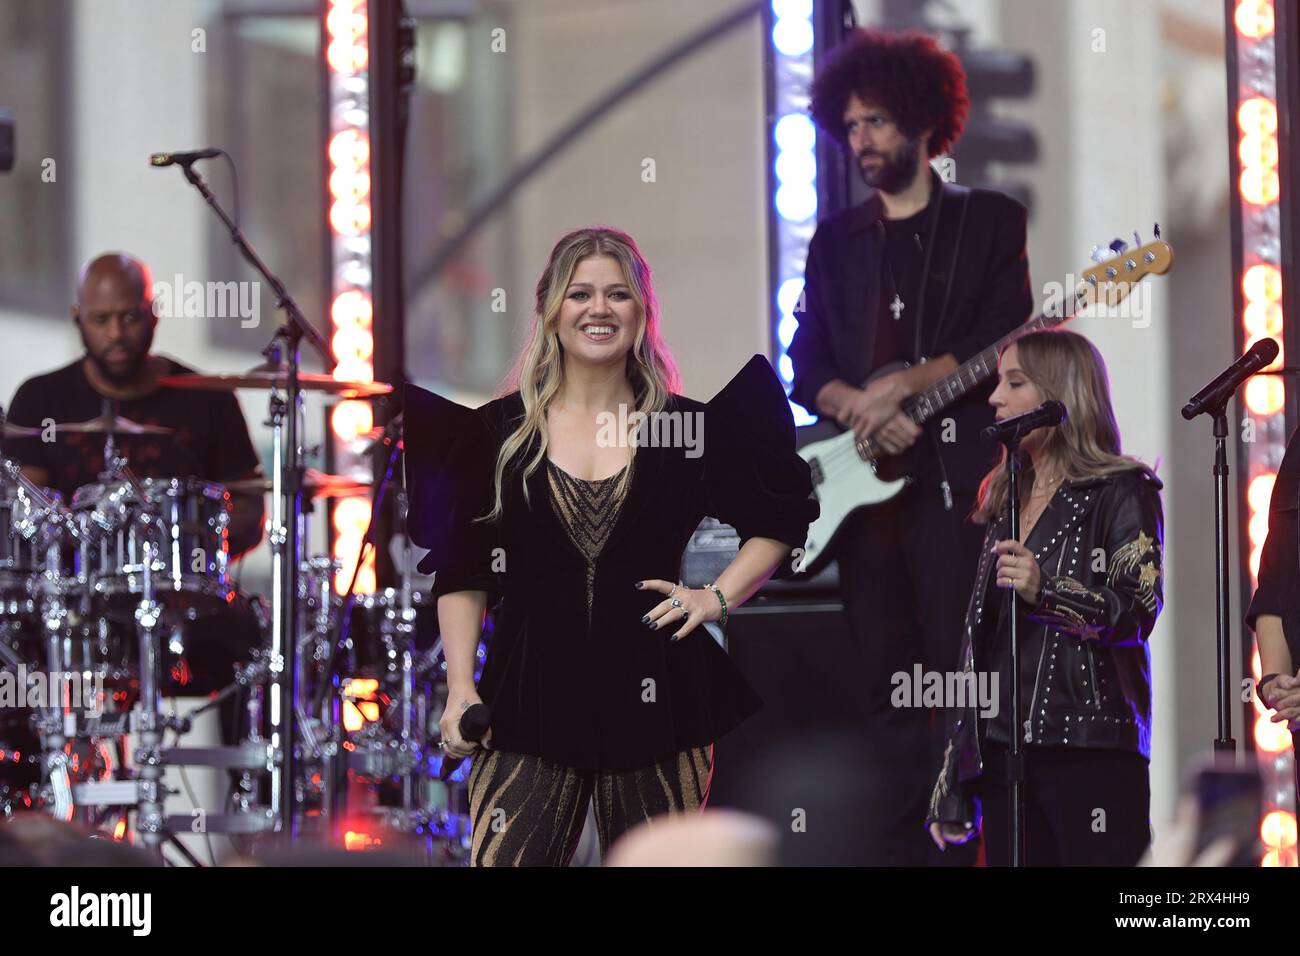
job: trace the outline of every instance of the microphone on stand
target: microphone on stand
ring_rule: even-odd
[[[476,703],[467,708],[460,718],[459,727],[462,738],[467,741],[480,742],[490,729],[491,714],[486,704]],[[438,778],[446,782],[466,758],[453,758],[444,752]]]
[[[360,454],[364,456],[375,456],[392,448],[395,441],[404,451],[404,446],[402,434],[404,413],[399,412],[382,427],[377,434],[371,433],[372,437],[369,443],[360,450]]]
[[[1182,416],[1188,421],[1201,414],[1221,409],[1243,381],[1255,374],[1275,359],[1279,351],[1278,343],[1270,338],[1262,338],[1215,379],[1189,400],[1181,411]]]
[[[1050,400],[1031,411],[1005,419],[983,429],[982,436],[986,441],[1007,444],[1016,444],[1028,434],[1039,427],[1054,427],[1060,425],[1067,417],[1066,408],[1060,401]]]
[[[164,167],[174,165],[187,165],[201,159],[213,158],[221,155],[221,150],[213,148],[206,148],[197,150],[166,153],[155,153],[150,155],[150,165],[154,167]]]

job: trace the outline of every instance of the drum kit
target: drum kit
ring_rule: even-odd
[[[0,815],[41,811],[163,855],[164,845],[197,864],[181,833],[225,833],[247,852],[287,834],[328,840],[354,849],[380,845],[413,848],[421,862],[456,865],[467,862],[469,830],[465,769],[442,781],[437,725],[447,696],[434,600],[413,585],[410,545],[404,534],[405,494],[361,480],[298,468],[300,495],[309,501],[375,492],[380,507],[391,507],[402,549],[397,586],[358,596],[339,586],[339,561],[325,554],[300,559],[291,578],[274,562],[272,591],[292,582],[291,628],[277,635],[286,610],[276,598],[245,594],[232,582],[228,536],[233,495],[282,494],[287,469],[278,461],[272,478],[216,483],[187,477],[140,478],[115,445],[120,435],[167,437],[171,430],[106,414],[97,420],[56,425],[56,431],[104,436],[106,466],[96,482],[78,488],[69,503],[31,481],[13,460],[0,456],[0,677],[27,691],[18,707],[0,705]],[[184,667],[183,652],[238,617],[256,636],[204,705],[182,716],[164,710],[163,697]],[[224,806],[168,816],[166,767],[213,767],[231,782]],[[252,388],[270,392],[274,424],[286,417],[285,376],[272,368],[239,375],[179,375],[162,380],[170,387],[229,390]],[[239,718],[239,730],[218,746],[183,746],[199,714],[224,704]],[[392,391],[382,383],[339,382],[328,376],[296,373],[298,390],[366,398]],[[285,524],[297,522],[297,554],[307,555],[305,521],[273,506],[268,528],[273,553],[287,559]],[[389,456],[388,479],[401,441],[384,431],[372,448]],[[4,438],[34,437],[36,430],[4,425]],[[32,674],[43,675],[43,694],[31,694]],[[277,428],[273,440],[280,455],[284,437]],[[289,720],[279,702],[292,698]]]

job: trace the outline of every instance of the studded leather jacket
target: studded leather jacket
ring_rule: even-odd
[[[1043,583],[1040,602],[1023,610],[1019,629],[1023,742],[1027,745],[1122,749],[1150,756],[1151,708],[1150,655],[1147,643],[1162,605],[1162,531],[1161,482],[1146,470],[1137,468],[1111,475],[1063,483],[1025,541],[1041,567]],[[971,786],[984,769],[981,749],[989,723],[977,713],[978,702],[968,700],[968,706],[950,711],[943,765],[931,796],[927,820],[978,827],[980,812]],[[960,662],[968,686],[976,687],[976,675],[1005,657],[1005,621],[998,620],[1003,590],[990,587],[997,557],[991,553],[996,541],[1010,537],[1006,516],[989,525],[966,618]],[[999,686],[1007,686],[1007,674],[999,674]]]

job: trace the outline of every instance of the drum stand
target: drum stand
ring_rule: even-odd
[[[333,613],[336,602],[333,592],[333,579],[342,564],[338,560],[326,555],[317,555],[302,564],[301,575],[308,609],[314,607],[303,624],[299,652],[301,672],[298,684],[300,699],[298,703],[304,744],[303,789],[304,802],[310,797],[312,788],[305,782],[311,777],[319,780],[319,819],[327,836],[339,814],[345,777],[341,768],[338,693],[324,693],[321,683],[333,684],[333,675],[321,665],[329,661],[328,652],[335,635],[338,622]]]
[[[163,779],[166,767],[195,765],[246,772],[271,772],[276,765],[273,747],[256,736],[235,746],[187,748],[165,746],[164,733],[170,729],[179,735],[190,729],[193,714],[180,719],[164,713],[162,706],[162,638],[172,630],[165,603],[159,600],[154,575],[165,566],[156,561],[158,517],[150,512],[144,494],[138,495],[144,514],[128,520],[137,521],[141,532],[141,592],[134,611],[139,657],[139,694],[128,721],[137,743],[133,756],[138,769],[133,779],[70,783],[65,745],[78,734],[77,715],[65,707],[50,708],[44,719],[45,780],[50,794],[53,815],[70,820],[76,807],[136,807],[135,834],[140,845],[160,857],[164,844],[170,843],[191,863],[199,862],[175,836],[183,832],[248,834],[273,830],[277,819],[271,810],[251,805],[233,814],[199,812],[177,818],[165,816],[166,786]],[[42,616],[46,632],[47,655],[53,673],[63,672],[67,663],[63,648],[68,635],[58,547],[51,545],[43,582]],[[239,687],[266,678],[267,664],[258,662],[242,668],[233,683],[195,713],[211,708]],[[123,458],[114,454],[111,435],[106,445],[107,479],[142,487]],[[85,548],[97,538],[96,522],[106,531],[113,516],[88,520],[78,531],[79,546]]]
[[[426,696],[416,693],[417,672],[413,661],[416,636],[416,614],[412,599],[412,551],[409,537],[403,531],[401,581],[397,619],[390,631],[398,637],[395,645],[401,656],[401,695],[402,721],[399,749],[411,757],[411,768],[402,778],[402,806],[404,822],[408,825],[427,825],[429,821],[423,811],[417,809],[423,802],[417,798],[417,789],[425,786],[428,769]],[[406,516],[406,491],[399,488],[396,501],[400,525],[405,530]]]
[[[65,747],[71,734],[75,734],[75,714],[65,711],[62,700],[49,699],[46,707],[40,709],[39,728],[42,748],[41,771],[42,782],[49,795],[51,816],[69,822],[73,815],[71,780]],[[40,609],[44,642],[49,671],[47,686],[53,689],[55,675],[62,675],[66,670],[63,650],[69,635],[68,612],[63,592],[60,553],[56,542],[48,542],[45,549],[45,568],[40,580]]]
[[[184,176],[223,223],[244,259],[262,276],[274,294],[277,307],[284,311],[286,319],[263,354],[274,364],[285,363],[286,385],[283,398],[271,390],[271,420],[273,432],[273,515],[270,530],[272,548],[273,614],[270,664],[274,682],[270,692],[271,745],[281,757],[272,772],[273,805],[279,813],[279,828],[290,844],[295,840],[294,798],[296,765],[298,674],[295,633],[297,614],[299,563],[301,559],[302,486],[303,472],[299,423],[301,414],[300,343],[306,338],[322,358],[326,371],[332,371],[335,363],[325,338],[307,319],[282,282],[266,266],[193,166],[194,159],[178,162]]]
[[[43,568],[38,578],[38,605],[42,631],[42,641],[48,661],[47,689],[52,692],[63,687],[52,678],[65,672],[65,646],[70,637],[69,614],[65,597],[65,584],[59,542],[61,534],[68,532],[76,533],[69,514],[56,499],[52,499],[22,474],[18,466],[8,459],[0,458],[0,469],[30,497],[35,508],[22,532],[23,536],[35,543],[35,552],[42,556]],[[45,706],[37,708],[35,721],[41,743],[41,784],[53,816],[63,820],[71,820],[73,812],[72,784],[68,756],[64,749],[69,736],[76,733],[76,715],[66,708],[61,698],[47,700]]]
[[[164,835],[164,807],[162,755],[164,716],[162,712],[160,685],[160,664],[156,632],[162,608],[154,599],[153,578],[154,544],[146,538],[143,544],[142,595],[134,615],[139,638],[139,698],[131,716],[132,732],[139,736],[135,757],[140,768],[137,780],[137,810],[136,829],[146,849],[160,854]]]

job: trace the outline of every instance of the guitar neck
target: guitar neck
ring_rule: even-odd
[[[956,370],[907,399],[901,409],[916,425],[922,425],[980,385],[996,375],[998,359],[1002,350],[1021,336],[1063,324],[1093,301],[1102,301],[1112,306],[1123,300],[1135,284],[1147,275],[1159,275],[1168,272],[1173,262],[1173,249],[1157,235],[1157,240],[1126,253],[1121,242],[1116,257],[1084,270],[1083,281],[1076,285],[1072,294],[1064,296],[1056,308],[1050,307],[959,366]]]
[[[943,410],[961,399],[972,390],[996,375],[999,356],[1005,347],[1025,334],[1052,328],[1064,322],[1074,313],[1071,309],[1068,314],[1056,316],[1041,313],[962,364],[954,371],[905,401],[902,409],[915,424],[922,425]]]

